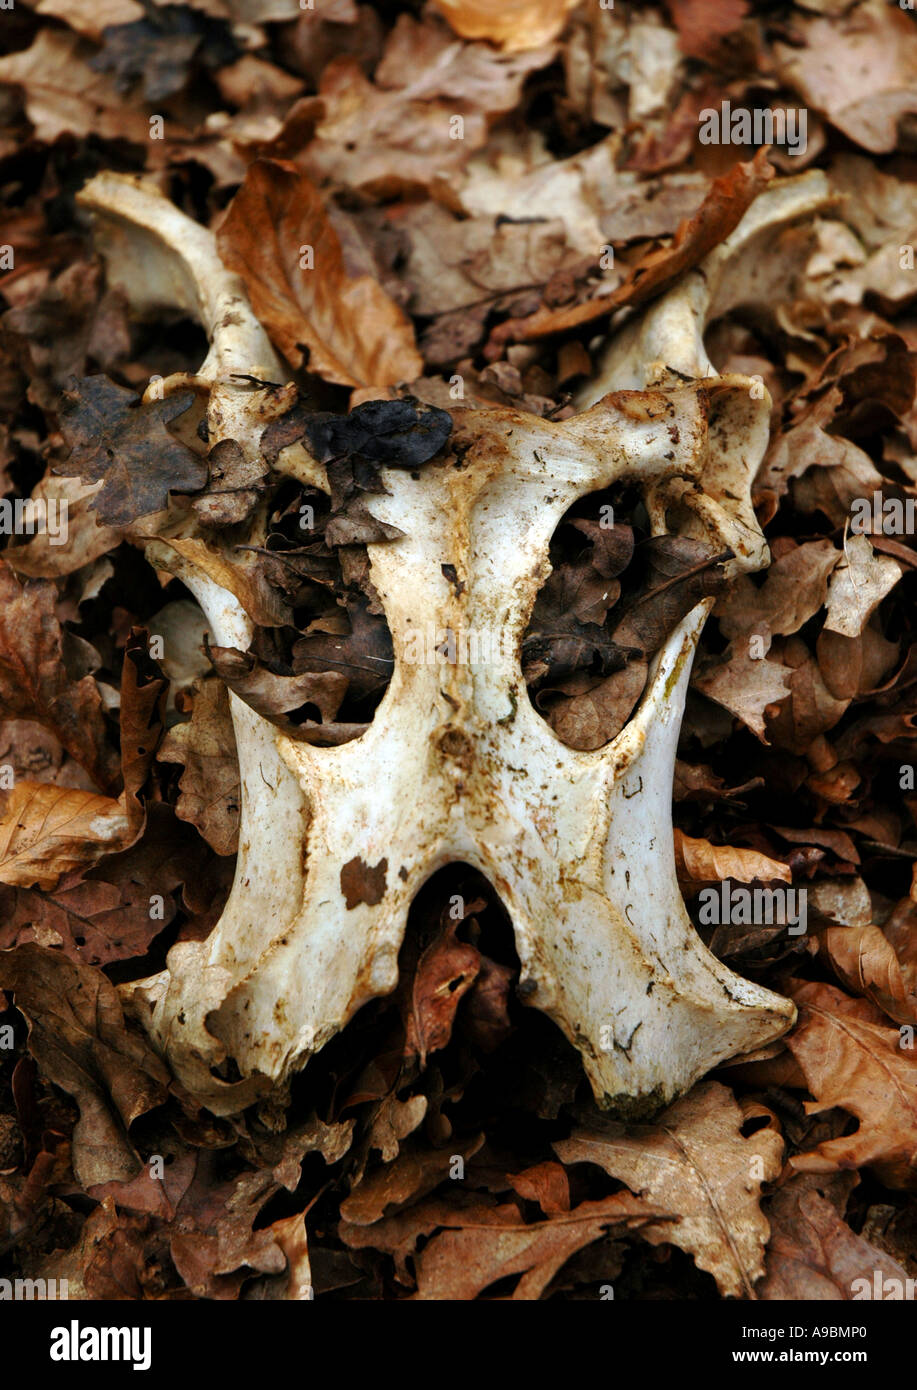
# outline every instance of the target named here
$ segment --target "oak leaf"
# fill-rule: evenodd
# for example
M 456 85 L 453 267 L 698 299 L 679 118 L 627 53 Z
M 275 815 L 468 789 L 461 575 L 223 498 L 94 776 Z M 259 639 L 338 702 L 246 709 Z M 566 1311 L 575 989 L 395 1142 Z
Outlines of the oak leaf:
M 917 1188 L 917 1063 L 912 1052 L 902 1048 L 900 1030 L 876 1023 L 873 1007 L 864 1000 L 852 1000 L 834 986 L 810 981 L 789 991 L 800 1012 L 797 1026 L 785 1041 L 804 1074 L 814 1100 L 805 1104 L 810 1115 L 838 1105 L 857 1117 L 860 1127 L 852 1134 L 825 1141 L 814 1150 L 793 1156 L 789 1163 L 796 1171 L 823 1173 L 871 1165 L 886 1186 L 909 1189 Z
M 763 1272 L 769 1225 L 759 1206 L 761 1183 L 777 1177 L 784 1145 L 777 1129 L 768 1125 L 746 1138 L 741 1130 L 746 1118 L 729 1089 L 715 1082 L 703 1082 L 671 1107 L 651 1126 L 606 1125 L 593 1131 L 582 1129 L 552 1146 L 563 1164 L 594 1163 L 629 1186 L 641 1198 L 673 1213 L 673 1219 L 645 1225 L 640 1234 L 653 1245 L 672 1243 L 691 1254 L 699 1267 L 714 1275 L 723 1297 L 752 1296 L 754 1285 Z

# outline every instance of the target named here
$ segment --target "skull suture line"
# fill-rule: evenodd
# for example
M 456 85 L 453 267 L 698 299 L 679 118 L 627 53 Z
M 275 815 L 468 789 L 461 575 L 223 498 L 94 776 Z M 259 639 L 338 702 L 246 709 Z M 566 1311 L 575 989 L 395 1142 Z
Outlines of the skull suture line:
M 370 511 L 405 534 L 395 542 L 369 546 L 373 581 L 384 605 L 397 657 L 391 683 L 367 732 L 340 747 L 314 747 L 287 737 L 235 696 L 230 697 L 240 759 L 242 810 L 238 864 L 230 899 L 208 940 L 173 945 L 164 972 L 121 990 L 182 1081 L 216 1113 L 233 1113 L 292 1075 L 368 1001 L 393 989 L 409 906 L 424 880 L 447 862 L 467 861 L 494 884 L 512 920 L 527 1001 L 548 1014 L 578 1049 L 598 1102 L 636 1114 L 667 1102 L 720 1061 L 774 1040 L 794 1019 L 792 1003 L 733 974 L 702 946 L 676 885 L 670 786 L 693 653 L 712 600 L 703 600 L 683 619 L 656 657 L 638 710 L 617 737 L 594 753 L 562 745 L 528 701 L 518 655 L 531 607 L 549 571 L 548 542 L 574 500 L 623 478 L 640 483 L 655 534 L 675 529 L 733 550 L 732 570 L 763 567 L 768 553 L 750 503 L 750 486 L 767 441 L 769 400 L 747 376 L 715 376 L 699 336 L 713 300 L 712 280 L 695 274 L 619 337 L 585 412 L 558 424 L 505 408 L 456 410 L 450 445 L 415 474 L 383 469 L 388 495 L 371 497 Z M 209 441 L 233 438 L 252 459 L 276 394 L 252 388 L 242 375 L 278 380 L 282 370 L 236 279 L 219 262 L 211 235 L 139 180 L 103 174 L 86 186 L 80 201 L 95 212 L 111 276 L 141 309 L 174 304 L 199 316 L 213 344 L 195 384 L 208 392 Z M 146 554 L 182 579 L 203 608 L 215 643 L 247 649 L 253 630 L 233 553 L 197 535 L 187 515 L 164 522 Z M 721 267 L 749 237 L 811 209 L 824 193 L 806 175 L 768 193 L 707 267 Z M 498 634 L 482 660 L 443 665 L 408 659 L 419 633 Z M 328 491 L 324 468 L 298 443 L 281 453 L 278 470 Z M 243 1079 L 226 1081 L 214 1070 L 231 1057 Z M 365 887 L 351 893 L 354 868 Z

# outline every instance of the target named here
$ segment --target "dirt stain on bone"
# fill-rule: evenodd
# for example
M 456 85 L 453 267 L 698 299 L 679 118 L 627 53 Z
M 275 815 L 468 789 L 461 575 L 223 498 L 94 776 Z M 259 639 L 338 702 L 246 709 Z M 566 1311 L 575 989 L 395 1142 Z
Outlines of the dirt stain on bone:
M 387 858 L 383 858 L 379 863 L 371 867 L 358 856 L 345 863 L 340 872 L 341 891 L 345 899 L 347 909 L 351 910 L 362 903 L 372 906 L 377 905 L 383 899 L 386 889 Z

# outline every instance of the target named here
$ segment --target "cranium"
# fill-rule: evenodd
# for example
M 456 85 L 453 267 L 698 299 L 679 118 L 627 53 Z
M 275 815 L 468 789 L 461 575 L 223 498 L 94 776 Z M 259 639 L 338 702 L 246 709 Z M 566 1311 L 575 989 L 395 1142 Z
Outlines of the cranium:
M 598 752 L 575 752 L 559 741 L 528 700 L 520 664 L 521 640 L 538 590 L 548 575 L 548 544 L 559 520 L 576 499 L 622 478 L 640 483 L 655 533 L 675 528 L 731 549 L 735 571 L 767 564 L 767 549 L 750 503 L 750 486 L 767 441 L 769 399 L 747 376 L 716 376 L 703 351 L 702 326 L 717 306 L 715 275 L 751 236 L 806 211 L 823 193 L 804 177 L 765 197 L 724 249 L 617 337 L 583 412 L 558 424 L 505 408 L 455 410 L 451 446 L 419 471 L 383 470 L 387 494 L 370 499 L 372 514 L 405 533 L 399 541 L 369 546 L 373 581 L 382 599 L 396 654 L 393 678 L 367 733 L 339 747 L 315 747 L 292 739 L 231 695 L 241 772 L 242 821 L 235 883 L 221 919 L 207 940 L 173 945 L 164 972 L 121 989 L 182 1082 L 218 1113 L 232 1113 L 291 1076 L 369 1000 L 393 990 L 409 906 L 422 883 L 446 862 L 466 861 L 490 879 L 512 919 L 527 1001 L 548 1014 L 576 1047 L 599 1103 L 632 1113 L 664 1104 L 719 1062 L 767 1043 L 790 1026 L 792 1003 L 733 974 L 704 947 L 691 924 L 676 882 L 670 784 L 693 653 L 712 600 L 696 605 L 656 655 L 643 699 L 622 732 Z M 264 422 L 264 396 L 240 375 L 281 380 L 282 369 L 236 278 L 219 261 L 211 235 L 138 180 L 104 174 L 90 182 L 80 200 L 95 213 L 112 280 L 143 305 L 176 304 L 199 315 L 212 344 L 196 384 L 207 391 L 210 440 L 233 438 L 254 457 Z M 195 537 L 184 518 L 147 543 L 150 559 L 179 576 L 198 600 L 216 644 L 246 649 L 253 635 L 229 551 Z M 408 659 L 418 630 L 495 635 L 482 659 L 442 664 Z M 327 491 L 324 469 L 300 444 L 281 453 L 277 469 Z M 242 1079 L 227 1081 L 216 1070 L 231 1057 Z

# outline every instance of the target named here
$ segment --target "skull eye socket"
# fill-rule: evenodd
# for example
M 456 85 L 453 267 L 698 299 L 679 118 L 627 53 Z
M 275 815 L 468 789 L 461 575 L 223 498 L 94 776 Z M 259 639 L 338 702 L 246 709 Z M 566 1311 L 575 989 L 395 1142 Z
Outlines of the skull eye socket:
M 564 744 L 579 751 L 594 751 L 612 740 L 630 719 L 646 687 L 650 664 L 679 622 L 701 599 L 716 595 L 725 584 L 720 552 L 699 537 L 682 533 L 651 535 L 648 514 L 638 490 L 630 484 L 581 497 L 564 515 L 552 536 L 549 553 L 552 572 L 536 598 L 522 647 L 523 670 L 532 704 Z
M 647 673 L 646 655 L 632 642 L 618 640 L 617 631 L 625 615 L 628 592 L 632 589 L 635 554 L 648 533 L 648 517 L 636 490 L 618 486 L 581 497 L 563 516 L 551 539 L 549 553 L 552 572 L 537 595 L 522 646 L 523 671 L 532 705 L 566 746 L 587 752 L 603 746 L 623 728 L 644 689 Z
M 338 746 L 366 732 L 391 679 L 394 666 L 392 638 L 380 599 L 372 583 L 366 541 L 377 539 L 371 518 L 344 519 L 333 511 L 326 494 L 287 480 L 272 498 L 263 543 L 245 547 L 253 557 L 252 576 L 265 621 L 256 625 L 251 645 L 243 659 L 217 650 L 212 655 L 217 672 L 238 695 L 292 737 L 319 746 Z

